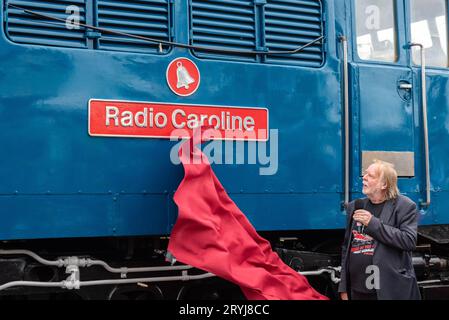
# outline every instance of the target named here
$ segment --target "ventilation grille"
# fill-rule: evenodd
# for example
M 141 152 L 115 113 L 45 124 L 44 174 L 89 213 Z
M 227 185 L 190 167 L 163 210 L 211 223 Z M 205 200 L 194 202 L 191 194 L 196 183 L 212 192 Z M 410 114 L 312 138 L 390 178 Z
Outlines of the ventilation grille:
M 191 6 L 191 44 L 201 46 L 244 51 L 288 51 L 296 49 L 314 40 L 323 35 L 322 6 L 320 0 L 204 0 L 190 0 Z M 322 65 L 324 58 L 322 42 L 317 42 L 296 54 L 269 55 L 259 54 L 218 52 L 194 49 L 196 56 L 231 60 L 235 59 L 247 61 L 255 61 L 264 63 L 289 64 L 313 67 L 318 67 Z
M 170 13 L 169 15 L 170 8 L 167 0 L 133 0 L 129 1 L 109 0 L 98 0 L 97 4 L 98 16 L 98 23 L 99 27 L 110 29 L 114 31 L 118 31 L 160 40 L 170 41 Z M 144 40 L 135 39 L 124 36 L 107 34 L 103 33 L 99 40 L 98 49 L 125 51 L 144 52 L 159 52 L 160 48 L 158 44 L 149 42 Z M 168 46 L 162 46 L 162 52 L 167 52 Z
M 191 37 L 193 45 L 211 47 L 229 50 L 255 50 L 256 42 L 255 8 L 252 0 L 191 0 Z M 207 51 L 198 50 L 194 50 L 194 53 L 199 56 L 207 56 L 231 58 L 236 58 L 240 60 L 250 60 L 255 61 L 255 55 L 251 55 L 227 53 L 211 53 Z
M 268 2 L 265 8 L 265 45 L 269 51 L 293 50 L 310 42 L 322 35 L 322 13 L 320 1 L 314 0 L 274 0 Z M 267 56 L 266 62 L 281 62 L 316 67 L 322 66 L 323 58 L 322 46 L 319 41 L 317 44 L 312 45 L 293 55 L 279 55 Z
M 70 20 L 75 14 L 79 14 L 79 22 L 88 24 L 115 31 L 166 41 L 171 41 L 171 6 L 169 0 L 130 0 L 126 1 L 116 0 L 55 0 L 51 1 L 33 0 L 7 0 L 6 5 L 6 33 L 12 41 L 20 43 L 70 47 L 133 52 L 158 53 L 165 53 L 169 50 L 169 46 L 125 36 L 91 30 L 87 33 L 85 28 L 70 25 Z M 9 6 L 8 4 L 53 17 L 63 19 L 68 22 L 59 22 L 52 19 L 41 18 L 37 16 Z
M 55 46 L 74 47 L 83 48 L 87 47 L 84 28 L 76 27 L 68 23 L 68 27 L 65 23 L 39 17 L 11 7 L 7 7 L 6 14 L 6 30 L 9 37 L 13 42 Z M 8 0 L 7 4 L 15 5 L 19 7 L 66 20 L 74 13 L 79 13 L 79 22 L 85 23 L 86 19 L 85 0 L 72 0 L 68 1 L 62 0 L 45 1 L 39 0 L 30 0 L 26 1 L 20 0 Z

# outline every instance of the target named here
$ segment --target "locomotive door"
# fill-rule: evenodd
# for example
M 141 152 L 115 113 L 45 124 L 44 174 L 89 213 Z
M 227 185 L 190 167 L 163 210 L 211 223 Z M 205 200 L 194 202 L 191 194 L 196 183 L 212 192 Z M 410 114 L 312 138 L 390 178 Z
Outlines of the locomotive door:
M 352 175 L 352 199 L 362 196 L 361 191 L 363 186 L 361 177 L 364 170 L 376 159 L 385 160 L 394 164 L 399 176 L 399 187 L 401 191 L 417 201 L 419 200 L 419 189 L 422 185 L 422 174 L 420 168 L 420 157 L 418 153 L 420 146 L 416 133 L 416 116 L 415 101 L 417 97 L 413 94 L 415 83 L 413 72 L 409 62 L 410 50 L 406 46 L 407 42 L 405 11 L 405 1 L 385 0 L 353 0 L 351 4 L 351 13 L 350 17 L 352 34 L 352 60 L 349 65 L 351 113 L 352 125 L 351 129 L 352 151 L 351 157 L 352 161 L 351 171 Z
M 415 116 L 416 129 L 415 136 L 418 158 L 422 179 L 420 186 L 420 199 L 423 208 L 427 210 L 427 214 L 422 217 L 421 224 L 438 224 L 449 223 L 447 214 L 449 206 L 448 192 L 449 178 L 449 170 L 447 165 L 449 157 L 449 102 L 447 96 L 449 85 L 449 70 L 447 29 L 448 25 L 448 0 L 410 0 L 405 2 L 406 24 L 408 32 L 410 67 L 413 73 Z

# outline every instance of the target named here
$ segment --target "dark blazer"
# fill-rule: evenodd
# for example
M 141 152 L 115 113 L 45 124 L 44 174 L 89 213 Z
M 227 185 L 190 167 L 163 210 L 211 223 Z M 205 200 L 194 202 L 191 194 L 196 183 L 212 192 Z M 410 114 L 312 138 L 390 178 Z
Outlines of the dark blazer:
M 412 262 L 412 251 L 416 248 L 418 217 L 419 215 L 414 202 L 406 196 L 400 195 L 395 199 L 387 200 L 384 206 L 379 218 L 373 216 L 364 231 L 375 240 L 375 250 L 373 256 L 373 264 L 379 267 L 380 289 L 376 290 L 377 294 L 379 300 L 419 300 L 421 298 Z M 350 281 L 348 273 L 348 258 L 351 245 L 354 207 L 356 201 L 352 201 L 347 207 L 348 224 L 346 229 L 344 242 L 342 248 L 342 262 L 341 281 L 339 285 L 339 292 L 347 292 L 350 296 Z M 364 208 L 369 200 L 365 197 L 364 202 Z

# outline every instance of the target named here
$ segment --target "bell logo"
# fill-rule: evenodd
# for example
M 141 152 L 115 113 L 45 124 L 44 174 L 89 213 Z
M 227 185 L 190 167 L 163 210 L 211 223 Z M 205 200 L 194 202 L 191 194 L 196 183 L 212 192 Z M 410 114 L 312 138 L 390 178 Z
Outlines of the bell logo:
M 177 87 L 178 89 L 182 87 L 186 88 L 184 89 L 189 89 L 189 85 L 193 83 L 195 83 L 195 79 L 192 78 L 189 74 L 187 70 L 182 64 L 183 63 L 179 61 L 176 63 L 177 67 Z
M 200 74 L 198 69 L 194 62 L 186 58 L 177 58 L 171 62 L 167 68 L 166 75 L 168 85 L 172 91 L 176 94 L 180 96 L 189 96 L 193 94 L 198 88 L 200 83 Z

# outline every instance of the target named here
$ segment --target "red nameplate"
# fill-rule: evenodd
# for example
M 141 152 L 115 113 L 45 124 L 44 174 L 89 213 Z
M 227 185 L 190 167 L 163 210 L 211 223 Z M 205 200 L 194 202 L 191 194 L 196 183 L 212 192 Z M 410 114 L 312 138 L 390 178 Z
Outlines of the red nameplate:
M 135 137 L 146 138 L 168 138 L 175 137 L 186 138 L 190 137 L 194 129 L 200 125 L 214 129 L 210 139 L 231 140 L 262 141 L 268 140 L 268 110 L 264 108 L 251 108 L 220 106 L 194 105 L 165 103 L 137 102 L 90 99 L 89 104 L 88 129 L 91 136 Z

